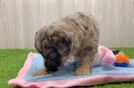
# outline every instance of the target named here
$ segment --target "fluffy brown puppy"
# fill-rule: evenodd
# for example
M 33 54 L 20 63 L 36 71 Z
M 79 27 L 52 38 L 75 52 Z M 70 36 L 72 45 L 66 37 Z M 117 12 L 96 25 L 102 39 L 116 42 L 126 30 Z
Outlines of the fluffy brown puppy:
M 43 64 L 48 64 L 48 69 L 46 66 L 46 69 L 42 69 L 33 74 L 35 75 L 33 76 L 41 75 L 45 74 L 50 72 L 50 73 L 58 70 L 58 67 L 63 66 L 66 61 L 67 60 L 72 56 L 79 62 L 79 66 L 80 67 L 76 68 L 75 73 L 78 75 L 82 75 L 87 74 L 91 72 L 92 64 L 94 57 L 97 52 L 98 45 L 99 39 L 99 31 L 98 26 L 95 19 L 94 19 L 92 15 L 86 15 L 80 12 L 65 17 L 59 21 L 44 27 L 37 32 L 35 38 L 35 47 L 41 54 L 45 59 L 46 57 L 46 62 Z M 52 61 L 50 56 L 49 58 L 49 55 L 53 53 L 55 61 Z M 49 67 L 55 68 L 51 71 L 49 71 Z M 55 58 L 57 54 L 58 58 Z M 53 66 L 50 65 L 53 64 Z M 55 52 L 57 53 L 54 53 Z M 55 62 L 56 61 L 58 62 Z

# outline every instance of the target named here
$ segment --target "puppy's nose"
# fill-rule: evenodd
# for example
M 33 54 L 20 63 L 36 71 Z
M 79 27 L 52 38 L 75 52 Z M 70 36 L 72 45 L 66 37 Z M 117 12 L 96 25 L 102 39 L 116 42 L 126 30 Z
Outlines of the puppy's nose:
M 45 65 L 46 68 L 48 73 L 54 72 L 58 70 L 58 68 L 61 64 L 61 55 L 56 51 L 51 51 L 46 58 Z
M 57 51 L 53 51 L 48 54 L 48 58 L 54 62 L 59 66 L 61 65 L 61 54 Z
M 58 67 L 56 63 L 48 59 L 47 58 L 45 62 L 45 66 L 46 68 L 48 73 L 54 72 L 58 70 Z
M 53 59 L 60 58 L 60 54 L 56 51 L 53 51 L 49 53 L 49 58 Z

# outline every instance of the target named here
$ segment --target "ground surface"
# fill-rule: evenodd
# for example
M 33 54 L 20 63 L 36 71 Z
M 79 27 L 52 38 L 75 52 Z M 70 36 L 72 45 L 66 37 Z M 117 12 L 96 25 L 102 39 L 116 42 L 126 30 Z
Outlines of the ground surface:
M 28 53 L 32 51 L 33 52 L 35 52 L 35 50 L 29 49 L 0 49 L 0 88 L 9 88 L 9 87 L 7 83 L 9 79 L 14 78 L 17 74 L 17 73 L 21 67 L 22 67 L 24 62 L 26 58 Z M 134 88 L 134 83 L 126 82 L 128 83 L 118 83 L 110 84 L 100 85 L 91 87 L 89 88 L 130 88 Z M 121 50 L 131 58 L 134 58 L 134 48 L 120 48 L 120 50 Z M 87 88 L 88 88 L 90 87 L 86 87 Z

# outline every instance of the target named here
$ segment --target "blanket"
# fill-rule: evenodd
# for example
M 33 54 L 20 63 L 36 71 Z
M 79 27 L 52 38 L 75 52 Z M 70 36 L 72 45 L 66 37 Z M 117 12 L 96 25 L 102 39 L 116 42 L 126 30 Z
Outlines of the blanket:
M 109 67 L 99 66 L 93 67 L 92 72 L 91 74 L 87 75 L 75 76 L 73 70 L 75 68 L 76 64 L 77 63 L 73 62 L 71 64 L 71 61 L 66 63 L 66 68 L 62 68 L 58 71 L 54 73 L 44 75 L 40 76 L 33 77 L 32 74 L 36 71 L 44 67 L 43 62 L 44 59 L 43 58 L 40 54 L 34 53 L 29 53 L 27 58 L 23 66 L 18 73 L 19 74 L 15 77 L 17 78 L 11 79 L 8 82 L 8 83 L 11 87 L 15 87 L 30 88 L 65 88 L 77 86 L 91 86 L 99 84 L 121 82 L 131 81 L 132 83 L 134 80 L 134 60 L 132 59 L 130 59 L 130 63 L 128 67 L 123 67 L 107 66 Z

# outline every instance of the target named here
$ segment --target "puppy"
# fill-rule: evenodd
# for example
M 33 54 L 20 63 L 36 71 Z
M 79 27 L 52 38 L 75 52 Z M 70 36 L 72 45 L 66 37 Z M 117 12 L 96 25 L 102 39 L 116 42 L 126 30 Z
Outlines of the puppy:
M 54 72 L 58 70 L 58 68 L 64 66 L 64 64 L 72 55 L 79 63 L 78 69 L 77 67 L 75 70 L 75 74 L 78 75 L 83 75 L 88 74 L 91 72 L 92 64 L 94 57 L 97 52 L 98 45 L 99 39 L 99 29 L 96 21 L 92 15 L 86 15 L 80 12 L 78 12 L 68 16 L 67 16 L 58 21 L 47 26 L 45 26 L 36 33 L 35 40 L 35 47 L 37 50 L 45 59 L 44 63 L 45 67 L 39 71 L 36 72 L 32 75 L 36 76 Z

